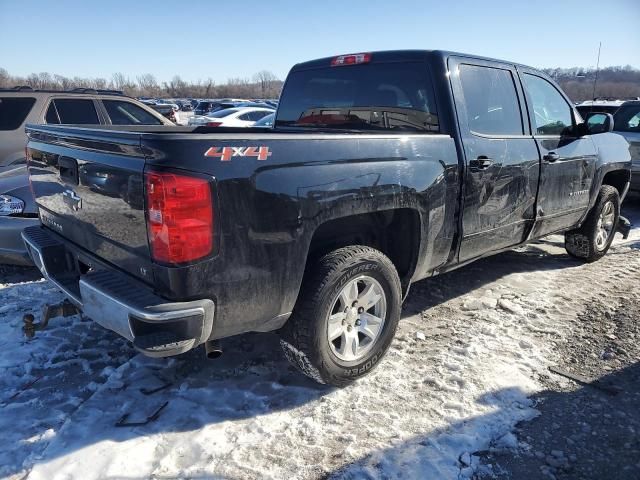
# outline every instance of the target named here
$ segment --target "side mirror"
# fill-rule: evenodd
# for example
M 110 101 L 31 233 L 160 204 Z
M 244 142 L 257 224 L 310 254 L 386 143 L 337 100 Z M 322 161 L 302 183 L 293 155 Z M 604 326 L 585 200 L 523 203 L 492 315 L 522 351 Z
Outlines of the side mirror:
M 612 115 L 607 113 L 593 113 L 588 115 L 585 121 L 586 128 L 589 134 L 594 134 L 610 132 L 613 130 L 614 124 L 614 120 Z

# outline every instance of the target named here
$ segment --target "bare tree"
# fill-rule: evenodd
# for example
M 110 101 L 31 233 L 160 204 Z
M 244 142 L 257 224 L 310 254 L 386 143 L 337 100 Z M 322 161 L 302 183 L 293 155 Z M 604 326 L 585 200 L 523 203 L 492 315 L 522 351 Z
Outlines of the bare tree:
M 11 82 L 11 78 L 7 70 L 3 68 L 0 68 L 0 88 L 6 88 L 10 86 Z
M 278 78 L 271 72 L 267 70 L 262 70 L 254 75 L 253 78 L 254 82 L 260 86 L 261 98 L 267 98 L 273 96 L 274 84 L 278 82 Z
M 147 73 L 137 77 L 137 83 L 140 95 L 145 96 L 158 96 L 160 93 L 160 87 L 155 77 L 151 74 Z

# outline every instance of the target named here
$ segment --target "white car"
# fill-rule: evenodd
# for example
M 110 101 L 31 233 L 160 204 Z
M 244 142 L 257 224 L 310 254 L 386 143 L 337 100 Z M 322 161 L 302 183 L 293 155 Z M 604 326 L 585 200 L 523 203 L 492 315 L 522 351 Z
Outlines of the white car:
M 265 108 L 255 107 L 243 107 L 239 108 L 232 108 L 216 111 L 203 116 L 196 116 L 189 118 L 188 124 L 192 126 L 207 126 L 244 127 L 250 127 L 257 121 L 261 119 L 265 116 L 274 113 L 274 110 Z

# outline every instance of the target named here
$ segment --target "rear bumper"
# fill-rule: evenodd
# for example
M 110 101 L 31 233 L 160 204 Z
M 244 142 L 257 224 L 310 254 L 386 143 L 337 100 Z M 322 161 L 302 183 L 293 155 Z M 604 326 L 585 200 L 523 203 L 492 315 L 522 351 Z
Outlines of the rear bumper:
M 149 356 L 162 357 L 183 353 L 208 340 L 212 332 L 215 307 L 214 302 L 208 299 L 185 302 L 170 302 L 154 294 L 148 287 L 118 271 L 99 267 L 82 274 L 80 266 L 63 241 L 40 226 L 26 228 L 22 233 L 26 249 L 35 264 L 46 278 L 57 286 L 89 317 L 102 326 L 130 340 L 138 350 Z
M 0 264 L 25 265 L 23 266 L 33 265 L 25 247 L 21 234 L 25 228 L 39 225 L 39 218 L 0 217 Z

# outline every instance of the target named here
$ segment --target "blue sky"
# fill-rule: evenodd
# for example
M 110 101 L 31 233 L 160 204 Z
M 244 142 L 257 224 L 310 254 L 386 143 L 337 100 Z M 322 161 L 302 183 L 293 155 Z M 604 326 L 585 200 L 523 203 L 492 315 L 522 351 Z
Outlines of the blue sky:
M 264 68 L 283 78 L 294 63 L 318 57 L 354 52 L 404 48 L 446 49 L 512 60 L 538 67 L 595 66 L 599 40 L 603 41 L 601 65 L 631 65 L 640 69 L 640 0 L 550 0 L 546 1 L 460 0 L 437 1 L 423 0 L 333 0 L 191 1 L 110 0 L 98 2 L 87 0 L 0 0 L 0 66 L 17 75 L 46 71 L 71 76 L 110 78 L 111 74 L 118 71 L 133 78 L 141 73 L 152 73 L 162 82 L 177 74 L 188 80 L 211 78 L 220 83 L 231 77 L 248 77 Z

